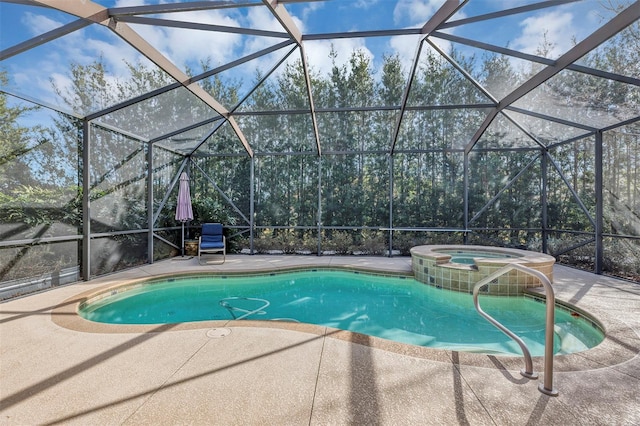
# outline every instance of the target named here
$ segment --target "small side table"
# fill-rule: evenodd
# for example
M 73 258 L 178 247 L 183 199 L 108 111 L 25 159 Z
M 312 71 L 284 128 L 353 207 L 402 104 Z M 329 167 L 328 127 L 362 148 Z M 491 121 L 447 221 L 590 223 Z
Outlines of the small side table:
M 190 256 L 196 256 L 198 253 L 198 240 L 188 239 L 190 240 L 185 240 L 185 255 Z

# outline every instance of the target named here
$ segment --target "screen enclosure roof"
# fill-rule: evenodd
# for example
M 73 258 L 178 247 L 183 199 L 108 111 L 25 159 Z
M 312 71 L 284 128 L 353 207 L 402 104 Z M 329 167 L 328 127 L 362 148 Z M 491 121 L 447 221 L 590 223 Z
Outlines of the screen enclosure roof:
M 288 116 L 307 131 L 292 151 L 322 154 L 336 149 L 331 138 L 323 133 L 323 121 L 355 112 L 385 120 L 386 152 L 412 148 L 403 130 L 407 121 L 437 116 L 442 111 L 469 111 L 467 129 L 451 138 L 449 149 L 469 151 L 497 145 L 488 135 L 502 135 L 497 147 L 536 149 L 639 123 L 640 109 L 640 1 L 585 1 L 369 0 L 294 0 L 124 1 L 10 0 L 1 2 L 0 70 L 8 74 L 0 90 L 19 101 L 28 101 L 183 155 L 215 154 L 204 148 L 206 140 L 222 135 L 229 140 L 227 154 L 251 156 L 263 152 L 256 127 L 244 126 L 248 119 L 271 124 L 267 117 Z M 365 64 L 373 81 L 369 88 L 335 102 L 322 83 L 337 73 L 355 73 L 354 65 Z M 78 67 L 88 67 L 100 65 L 104 95 L 85 100 L 71 94 L 71 79 Z M 401 65 L 401 89 L 386 96 L 367 96 L 366 90 L 381 92 L 389 63 Z M 419 92 L 437 77 L 431 74 L 435 68 L 456 80 L 455 86 L 440 86 L 435 97 Z M 499 63 L 515 72 L 512 79 L 492 79 L 486 65 Z M 280 94 L 270 103 L 259 97 L 266 86 Z M 145 74 L 145 84 L 125 84 Z M 285 88 L 283 75 L 296 84 Z M 290 92 L 296 91 L 296 99 L 288 102 Z

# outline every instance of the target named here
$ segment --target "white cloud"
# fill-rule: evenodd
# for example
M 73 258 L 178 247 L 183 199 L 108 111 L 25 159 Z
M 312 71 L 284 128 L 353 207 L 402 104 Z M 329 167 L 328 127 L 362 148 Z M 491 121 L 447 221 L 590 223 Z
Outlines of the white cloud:
M 256 28 L 264 30 L 286 33 L 286 31 L 270 11 L 265 8 L 251 8 L 247 15 L 247 28 Z M 285 40 L 284 38 L 280 39 L 271 37 L 248 36 L 245 41 L 244 46 L 244 54 L 250 54 L 278 43 Z
M 441 0 L 399 0 L 394 10 L 394 22 L 398 25 L 406 26 L 419 24 L 422 25 L 427 22 L 440 7 L 444 2 Z
M 330 55 L 332 47 L 336 54 L 335 62 L 339 66 L 348 63 L 353 52 L 358 51 L 362 51 L 373 63 L 374 55 L 366 46 L 364 39 L 359 38 L 347 39 L 321 40 L 312 40 L 303 42 L 307 61 L 312 72 L 326 75 L 331 72 L 333 65 Z M 304 33 L 306 27 L 305 22 L 313 12 L 325 7 L 324 2 L 311 2 L 302 12 L 302 19 L 292 14 L 292 18 L 300 30 Z M 357 7 L 365 9 L 374 5 L 379 0 L 358 0 Z M 288 58 L 287 62 L 296 61 L 301 57 L 298 53 L 294 53 Z
M 448 54 L 451 52 L 452 48 L 452 43 L 449 41 L 444 39 L 436 38 L 432 38 L 431 41 L 443 51 Z M 427 48 L 431 48 L 429 45 Z
M 52 82 L 63 94 L 73 87 L 72 81 L 69 77 L 58 72 L 47 72 L 39 73 L 32 69 L 26 69 L 15 74 L 14 79 L 18 86 L 28 85 L 31 87 L 30 91 L 35 91 L 37 95 L 37 99 L 49 104 L 58 106 L 64 109 L 69 109 L 69 106 L 63 103 L 61 99 L 52 91 Z
M 95 39 L 87 39 L 85 46 L 88 52 L 95 52 L 95 57 L 91 55 L 93 60 L 99 55 L 101 55 L 103 60 L 107 65 L 109 70 L 115 77 L 129 74 L 125 61 L 134 64 L 139 56 L 134 50 L 123 44 L 111 42 L 93 38 Z
M 247 16 L 247 26 L 250 28 L 257 28 L 270 31 L 282 32 L 286 32 L 280 23 L 268 9 L 264 8 L 251 8 Z M 239 73 L 245 73 L 242 77 L 247 81 L 251 81 L 255 75 L 254 72 L 256 68 L 259 69 L 265 73 L 275 65 L 274 55 L 280 58 L 285 52 L 281 50 L 280 51 L 252 60 L 249 64 L 243 65 L 238 68 Z M 285 40 L 284 38 L 262 37 L 247 36 L 244 41 L 243 50 L 243 55 L 248 55 L 271 46 Z M 295 23 L 300 22 L 294 18 Z M 291 46 L 285 49 L 287 52 Z
M 522 34 L 513 40 L 513 47 L 518 50 L 526 53 L 535 54 L 540 47 L 547 41 L 552 41 L 551 49 L 548 55 L 551 58 L 556 58 L 564 53 L 572 47 L 572 38 L 577 32 L 573 24 L 573 14 L 566 12 L 556 11 L 538 15 L 524 19 L 520 24 L 522 28 Z
M 29 31 L 32 36 L 37 36 L 62 26 L 63 24 L 57 21 L 51 19 L 42 15 L 32 14 L 34 13 L 26 12 L 23 18 L 22 22 Z
M 397 54 L 401 62 L 404 71 L 408 72 L 412 65 L 420 37 L 417 35 L 413 35 L 409 36 L 396 36 L 391 38 L 389 44 L 393 54 Z
M 310 15 L 311 15 L 316 11 L 324 7 L 324 2 L 311 2 L 313 3 L 308 3 L 306 7 L 303 9 L 302 13 L 302 17 L 303 21 L 306 21 L 309 16 Z
M 494 2 L 498 5 L 496 9 L 500 10 L 501 9 L 509 9 L 518 7 L 526 5 L 531 2 L 527 0 L 494 0 Z
M 241 41 L 241 36 L 233 33 L 214 33 L 209 31 L 189 30 L 174 28 L 165 28 L 155 33 L 159 37 L 154 40 L 154 46 L 165 52 L 175 65 L 181 67 L 186 64 L 194 66 L 194 62 L 210 59 L 213 66 L 225 63 L 229 61 L 235 49 L 239 48 Z M 199 23 L 235 27 L 239 27 L 239 23 L 235 20 L 218 11 L 202 11 L 197 14 L 171 14 L 168 18 L 175 20 L 188 20 Z
M 337 39 L 335 40 L 325 40 L 309 41 L 305 42 L 305 51 L 310 67 L 314 73 L 318 72 L 322 75 L 326 75 L 331 72 L 333 65 L 330 55 L 332 47 L 337 55 L 335 61 L 338 66 L 348 63 L 353 52 L 360 50 L 373 61 L 374 57 L 373 53 L 367 48 L 362 39 Z
M 141 6 L 146 4 L 147 3 L 143 0 L 117 0 L 114 6 L 115 7 L 126 7 Z
M 250 8 L 247 14 L 248 27 L 271 31 L 283 32 L 285 31 L 282 26 L 272 13 L 266 8 Z
M 369 9 L 375 7 L 378 2 L 379 4 L 379 0 L 355 0 L 355 8 L 364 9 Z

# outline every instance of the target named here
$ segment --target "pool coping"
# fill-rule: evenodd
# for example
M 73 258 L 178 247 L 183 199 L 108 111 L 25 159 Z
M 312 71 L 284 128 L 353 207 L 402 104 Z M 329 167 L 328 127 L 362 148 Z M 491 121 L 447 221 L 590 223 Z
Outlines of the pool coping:
M 195 271 L 157 274 L 145 277 L 106 283 L 68 298 L 51 310 L 51 319 L 57 326 L 84 333 L 156 333 L 200 329 L 229 329 L 249 327 L 258 328 L 280 329 L 306 333 L 351 342 L 394 353 L 433 361 L 450 362 L 453 356 L 462 365 L 491 368 L 518 369 L 523 366 L 523 357 L 466 352 L 417 346 L 388 340 L 359 333 L 311 324 L 273 321 L 241 320 L 220 320 L 170 324 L 126 325 L 98 323 L 84 319 L 78 313 L 78 308 L 81 303 L 109 289 L 128 287 L 166 277 L 175 277 L 207 274 L 219 276 L 230 275 L 260 275 L 313 269 L 360 271 L 375 275 L 400 276 L 414 276 L 405 272 L 337 265 L 329 266 L 316 265 L 311 267 L 303 266 L 281 267 L 251 271 Z M 598 346 L 583 352 L 554 356 L 554 372 L 590 370 L 609 367 L 627 362 L 637 355 L 633 344 L 638 338 L 633 329 L 618 320 L 605 310 L 593 312 L 557 298 L 557 302 L 596 320 L 605 332 L 605 338 Z M 544 357 L 533 357 L 535 371 L 544 371 Z M 533 290 L 530 297 L 545 299 L 543 291 Z

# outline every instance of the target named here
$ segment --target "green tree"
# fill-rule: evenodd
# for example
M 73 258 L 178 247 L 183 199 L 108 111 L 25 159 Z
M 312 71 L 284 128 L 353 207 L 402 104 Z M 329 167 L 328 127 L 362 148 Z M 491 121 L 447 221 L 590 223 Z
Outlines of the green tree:
M 19 124 L 19 120 L 38 108 L 18 105 L 10 107 L 6 93 L 0 93 L 0 192 L 7 193 L 14 190 L 21 185 L 31 185 L 37 183 L 37 177 L 32 175 L 29 164 L 25 162 L 25 154 L 47 141 L 42 134 L 41 129 L 26 127 Z M 0 72 L 0 85 L 8 84 L 6 72 Z

